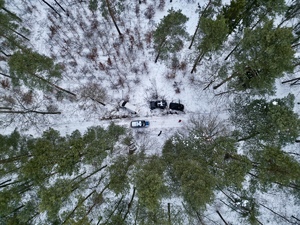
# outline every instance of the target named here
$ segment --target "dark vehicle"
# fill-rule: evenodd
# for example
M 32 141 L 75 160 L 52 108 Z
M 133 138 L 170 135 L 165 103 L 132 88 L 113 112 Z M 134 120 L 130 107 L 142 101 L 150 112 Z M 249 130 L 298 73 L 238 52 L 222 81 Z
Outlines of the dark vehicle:
M 170 109 L 173 110 L 184 111 L 184 105 L 179 103 L 170 103 L 169 106 Z
M 152 110 L 157 108 L 164 109 L 167 107 L 167 102 L 164 100 L 160 100 L 158 101 L 150 101 L 150 109 Z
M 137 128 L 148 127 L 150 123 L 148 122 L 150 121 L 141 120 L 137 120 L 135 121 L 131 121 L 130 127 L 131 126 L 133 128 Z

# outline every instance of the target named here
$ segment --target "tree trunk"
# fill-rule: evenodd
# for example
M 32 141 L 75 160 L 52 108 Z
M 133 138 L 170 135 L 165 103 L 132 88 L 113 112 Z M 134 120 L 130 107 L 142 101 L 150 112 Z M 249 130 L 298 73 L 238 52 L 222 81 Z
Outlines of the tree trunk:
M 217 186 L 220 191 L 229 199 L 231 199 L 229 200 L 233 203 L 235 203 L 235 200 L 221 189 L 221 188 Z
M 237 44 L 225 58 L 226 61 L 233 53 L 236 49 L 237 49 L 241 42 L 241 39 Z
M 168 216 L 168 224 L 171 225 L 171 213 L 170 210 L 171 212 L 170 207 L 170 203 L 167 204 Z
M 131 195 L 131 199 L 128 205 L 127 211 L 126 212 L 123 218 L 123 222 L 125 220 L 132 206 L 132 203 L 135 195 L 136 189 L 136 187 L 134 187 L 132 197 Z
M 9 14 L 13 17 L 17 19 L 18 20 L 20 21 L 18 22 L 22 22 L 22 19 L 15 14 L 10 11 L 7 9 L 3 7 L 1 9 L 8 13 Z
M 289 152 L 285 152 L 284 150 L 284 153 L 292 155 L 295 155 L 299 157 L 300 155 L 299 153 Z M 299 143 L 300 141 L 298 140 L 295 141 Z
M 8 110 L 6 111 L 0 110 L 0 115 L 1 113 L 8 114 L 22 114 L 33 113 L 46 115 L 49 114 L 61 114 L 61 112 L 52 112 L 38 111 L 32 110 L 22 111 Z
M 77 178 L 82 177 L 82 174 L 83 176 L 86 172 L 85 170 L 84 172 L 80 174 L 74 178 L 73 177 L 72 182 L 76 180 Z
M 64 8 L 56 1 L 58 0 L 54 0 L 57 5 L 65 12 L 66 12 Z
M 299 77 L 297 78 L 296 78 L 288 80 L 281 82 L 283 84 L 291 82 L 295 82 L 296 80 L 296 82 L 300 80 L 300 77 Z
M 7 184 L 2 183 L 4 184 L 0 186 L 0 188 L 3 188 L 13 184 L 15 184 L 23 182 L 24 181 L 18 180 L 14 181 L 10 183 L 7 183 L 9 180 L 5 182 Z M 25 181 L 25 182 L 19 185 L 20 186 L 25 185 L 29 183 L 29 181 Z
M 13 29 L 7 26 L 2 24 L 4 27 L 10 30 L 18 35 L 23 38 L 27 40 L 28 41 L 30 41 L 30 39 L 29 39 L 20 33 Z
M 275 181 L 271 182 L 281 186 L 295 189 L 299 191 L 300 190 L 300 186 L 299 188 L 298 186 L 293 184 L 294 183 L 291 183 L 288 185 L 283 184 Z M 256 175 L 250 172 L 248 172 L 248 174 L 256 178 L 257 179 L 258 179 L 260 178 Z
M 207 86 L 203 89 L 203 91 L 209 88 L 210 86 L 214 81 L 215 80 L 211 80 Z
M 8 215 L 12 214 L 16 212 L 25 206 L 25 205 L 22 204 L 22 205 L 18 207 L 9 213 Z
M 76 96 L 77 95 L 73 93 L 54 84 L 48 81 L 42 77 L 39 76 L 35 74 L 30 74 L 33 76 L 43 81 L 51 86 L 55 87 L 57 89 L 67 93 L 74 96 L 75 98 Z
M 243 37 L 236 45 L 232 50 L 226 57 L 225 60 L 227 60 L 238 47 L 241 43 L 243 39 Z M 253 30 L 256 26 L 258 23 L 262 21 L 263 17 L 259 19 L 250 29 L 251 30 Z M 253 1 L 252 6 L 253 4 L 253 3 L 256 1 Z
M 137 205 L 136 213 L 135 214 L 134 225 L 137 225 L 138 216 L 139 212 L 139 205 Z
M 206 6 L 202 13 L 201 12 L 201 16 L 199 18 L 196 29 L 194 33 L 189 47 L 187 48 L 190 49 L 191 49 L 192 46 L 196 35 L 199 28 L 200 22 L 201 19 L 203 15 L 206 11 L 210 5 L 211 4 L 211 0 L 209 0 L 209 1 Z
M 109 221 L 112 216 L 118 208 L 123 199 L 124 195 L 123 194 L 113 210 L 110 214 L 107 219 L 103 224 L 104 225 L 106 225 Z
M 61 17 L 61 16 L 49 3 L 44 0 L 41 0 L 49 7 L 57 14 Z
M 97 100 L 91 97 L 88 97 L 92 100 L 95 101 L 104 106 L 106 105 L 104 103 Z
M 233 78 L 237 76 L 238 75 L 234 74 L 230 76 L 222 81 L 218 84 L 214 86 L 213 87 L 214 90 L 218 88 Z
M 238 142 L 248 140 L 254 137 L 259 134 L 259 132 L 255 132 L 245 137 L 241 138 L 237 140 Z
M 295 224 L 289 220 L 285 217 L 276 212 L 268 207 L 260 203 L 258 204 L 267 209 L 276 215 L 288 222 L 292 224 Z
M 4 51 L 0 50 L 1 53 L 7 57 L 10 57 L 12 55 L 10 54 L 6 54 Z
M 1 184 L 0 182 L 0 187 L 1 189 L 2 185 L 10 181 L 11 181 L 11 179 L 7 179 L 9 180 L 3 181 Z
M 115 19 L 115 18 L 110 6 L 109 0 L 105 0 L 108 8 L 109 13 L 113 21 L 114 25 L 116 28 L 119 35 L 120 36 L 122 36 L 122 34 L 118 27 L 116 22 Z
M 23 49 L 23 46 L 22 46 L 17 42 L 15 38 L 11 36 L 7 36 L 2 33 L 0 33 L 0 36 L 6 39 L 7 39 L 7 40 L 10 44 L 19 48 L 19 49 Z
M 198 220 L 201 225 L 205 225 L 205 223 L 204 223 L 202 218 L 201 217 L 201 216 L 197 210 L 195 208 L 191 207 L 192 211 L 187 208 L 183 202 L 181 202 L 184 209 L 188 214 L 192 214 L 193 211 L 195 213 Z
M 166 41 L 166 37 L 159 46 L 158 50 L 158 54 L 157 55 L 154 62 L 157 63 L 159 57 L 161 53 L 161 48 L 165 45 Z
M 8 110 L 12 110 L 12 108 L 10 107 L 0 107 L 0 110 L 4 109 Z M 0 162 L 1 164 L 1 159 Z
M 76 188 L 71 191 L 73 191 L 77 189 L 78 188 L 78 184 L 79 184 L 83 181 L 95 174 L 103 169 L 107 167 L 107 165 L 104 166 L 93 172 L 87 176 L 83 178 L 72 186 Z
M 32 155 L 28 154 L 24 154 L 26 155 L 20 155 L 8 158 L 2 159 L 0 159 L 0 164 L 2 164 L 16 161 L 24 157 L 32 157 Z M 0 108 L 1 110 L 1 106 Z
M 92 210 L 98 203 L 96 201 L 89 209 L 85 214 L 86 215 L 82 216 L 83 220 L 86 216 L 88 216 Z M 99 195 L 103 195 L 102 194 L 104 191 L 105 190 L 107 189 L 109 185 L 106 185 L 103 189 L 99 194 Z
M 36 213 L 27 220 L 25 224 L 29 224 L 29 220 L 30 221 L 34 218 L 40 214 L 40 212 L 38 212 Z
M 215 96 L 220 96 L 225 94 L 229 94 L 235 91 L 233 90 L 230 90 L 226 91 L 215 94 Z
M 197 64 L 201 61 L 205 54 L 206 53 L 200 53 L 198 57 L 196 58 L 195 62 L 191 71 L 191 74 L 195 71 Z
M 8 75 L 0 72 L 0 75 L 10 78 L 12 77 Z
M 96 190 L 94 190 L 89 194 L 82 200 L 78 203 L 77 204 L 76 206 L 72 211 L 65 219 L 62 224 L 65 224 L 74 213 L 78 207 L 80 207 L 90 196 L 96 192 Z
M 156 57 L 154 62 L 157 63 L 158 59 L 160 55 L 160 51 L 159 51 Z
M 75 98 L 76 96 L 76 94 L 71 92 L 56 85 L 48 81 L 44 78 L 35 74 L 30 74 L 33 76 L 43 81 L 53 87 L 68 94 L 73 95 Z M 0 72 L 1 75 L 11 78 L 11 76 L 4 74 Z M 21 78 L 16 78 L 19 79 Z
M 292 214 L 292 218 L 293 218 L 299 222 L 300 222 L 300 219 L 299 219 L 293 215 Z
M 217 213 L 221 219 L 225 224 L 225 225 L 229 225 L 228 224 L 225 220 L 221 214 L 217 209 L 216 211 Z

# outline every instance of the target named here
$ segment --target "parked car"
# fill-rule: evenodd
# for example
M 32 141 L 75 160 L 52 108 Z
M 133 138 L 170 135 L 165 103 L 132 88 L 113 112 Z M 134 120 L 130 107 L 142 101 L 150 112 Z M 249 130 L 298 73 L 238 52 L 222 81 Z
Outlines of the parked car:
M 127 109 L 131 112 L 135 114 L 138 114 L 138 111 L 136 107 L 128 102 L 129 101 L 122 100 L 119 105 L 121 105 L 119 106 Z
M 164 109 L 167 107 L 167 102 L 164 100 L 160 100 L 158 101 L 150 101 L 150 109 L 152 110 L 157 108 Z
M 141 120 L 134 120 L 136 121 L 131 121 L 130 126 L 133 128 L 137 128 L 148 127 L 150 125 L 149 121 Z
M 172 110 L 184 111 L 184 105 L 179 103 L 175 103 L 171 102 L 169 105 L 169 108 Z

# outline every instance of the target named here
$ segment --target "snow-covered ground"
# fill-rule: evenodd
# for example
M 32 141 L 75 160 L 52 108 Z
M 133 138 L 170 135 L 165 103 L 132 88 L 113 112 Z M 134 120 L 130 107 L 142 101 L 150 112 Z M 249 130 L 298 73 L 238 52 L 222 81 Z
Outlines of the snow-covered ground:
M 188 49 L 189 41 L 185 42 L 184 50 L 177 55 L 181 62 L 185 62 L 188 66 L 182 70 L 173 70 L 161 60 L 154 64 L 155 54 L 152 43 L 147 43 L 145 34 L 153 30 L 169 9 L 181 10 L 189 19 L 186 24 L 187 32 L 192 35 L 196 27 L 198 19 L 198 1 L 179 0 L 166 1 L 164 10 L 156 10 L 153 19 L 149 20 L 145 18 L 144 14 L 150 4 L 157 8 L 159 1 L 149 1 L 145 4 L 138 5 L 140 12 L 136 15 L 136 4 L 130 1 L 126 2 L 124 11 L 118 21 L 121 30 L 124 34 L 125 45 L 118 45 L 121 41 L 113 24 L 103 19 L 99 10 L 93 15 L 87 7 L 87 3 L 78 3 L 71 0 L 62 1 L 61 5 L 69 11 L 69 17 L 64 13 L 53 0 L 48 1 L 62 15 L 61 19 L 45 4 L 41 1 L 31 0 L 25 1 L 7 1 L 7 6 L 11 11 L 15 12 L 23 19 L 24 25 L 31 33 L 29 46 L 38 52 L 54 58 L 56 62 L 64 65 L 63 80 L 58 84 L 78 95 L 76 100 L 69 100 L 67 97 L 60 101 L 56 101 L 55 97 L 50 96 L 51 100 L 62 114 L 49 116 L 37 126 L 27 127 L 23 132 L 38 136 L 50 126 L 54 129 L 59 130 L 62 135 L 70 134 L 77 129 L 83 133 L 89 126 L 101 126 L 106 127 L 112 122 L 130 129 L 130 120 L 141 119 L 150 121 L 150 128 L 130 130 L 134 137 L 143 138 L 156 147 L 148 150 L 147 154 L 160 154 L 164 141 L 178 131 L 185 131 L 189 126 L 189 120 L 191 116 L 212 114 L 218 116 L 221 120 L 226 121 L 228 117 L 227 111 L 230 97 L 224 96 L 215 96 L 222 91 L 221 87 L 217 92 L 209 88 L 203 90 L 209 83 L 214 71 L 214 65 L 218 62 L 222 63 L 222 56 L 213 56 L 213 60 L 204 60 L 198 67 L 197 73 L 191 74 L 193 51 Z M 287 204 L 286 196 L 282 193 L 274 195 L 267 193 L 257 197 L 264 199 L 266 205 L 283 215 L 294 215 L 299 217 L 299 207 L 290 198 Z M 219 204 L 219 199 L 225 199 L 220 192 L 215 201 L 207 210 L 205 215 L 210 218 L 211 224 L 223 224 L 215 212 L 216 208 L 233 224 L 242 224 L 233 212 Z M 91 81 L 105 90 L 107 97 L 104 106 L 90 100 L 84 101 L 80 96 L 79 89 L 89 84 Z M 157 92 L 159 99 L 164 99 L 168 102 L 181 102 L 185 107 L 185 113 L 170 114 L 158 109 L 151 111 L 149 107 L 149 102 Z M 295 94 L 296 100 L 300 102 L 299 89 L 277 81 L 276 97 L 283 97 L 291 92 Z M 132 117 L 130 113 L 124 109 L 119 108 L 118 104 L 122 99 L 126 99 L 139 108 L 140 115 Z M 274 215 L 265 209 L 259 217 L 263 224 L 285 224 L 285 221 L 274 221 Z M 17 120 L 16 122 L 0 129 L 2 134 L 6 134 L 19 127 Z M 92 60 L 86 56 L 91 53 L 93 48 L 97 48 L 97 56 Z M 56 26 L 57 32 L 51 35 L 50 26 Z M 295 104 L 295 111 L 300 114 L 300 105 Z M 102 70 L 99 66 L 100 61 L 108 70 Z M 206 5 L 208 1 L 199 1 L 202 7 Z M 132 36 L 134 40 L 131 47 L 130 40 Z M 300 75 L 299 71 L 293 76 L 296 77 Z M 1 63 L 0 67 L 5 68 L 5 64 Z M 93 21 L 98 23 L 93 28 Z M 143 43 L 142 47 L 138 46 L 139 42 Z M 112 65 L 107 62 L 110 57 Z M 295 146 L 288 147 L 296 150 Z M 30 10 L 26 7 L 30 5 Z M 161 135 L 157 136 L 161 130 Z

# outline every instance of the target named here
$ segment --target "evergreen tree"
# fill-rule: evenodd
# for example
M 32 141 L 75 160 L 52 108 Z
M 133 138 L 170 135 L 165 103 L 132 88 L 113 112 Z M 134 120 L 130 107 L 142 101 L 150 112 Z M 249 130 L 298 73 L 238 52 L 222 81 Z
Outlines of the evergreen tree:
M 5 7 L 5 0 L 0 0 L 0 9 L 4 10 L 5 12 L 9 14 L 9 16 L 10 16 L 14 19 L 19 20 L 17 21 L 22 22 L 21 17 L 20 19 L 17 15 L 6 8 Z
M 61 78 L 61 70 L 59 65 L 55 65 L 52 59 L 46 56 L 38 54 L 37 52 L 33 52 L 31 49 L 23 48 L 22 51 L 18 51 L 13 54 L 9 59 L 8 63 L 10 68 L 10 74 L 12 81 L 14 85 L 20 85 L 20 80 L 22 80 L 26 86 L 33 88 L 44 89 L 47 87 L 49 88 L 49 84 L 54 82 Z
M 202 18 L 208 18 L 212 19 L 217 11 L 217 10 L 221 5 L 221 1 L 219 0 L 209 0 L 207 4 L 203 10 L 200 9 L 199 13 L 199 17 L 198 21 L 197 26 L 193 35 L 192 38 L 191 42 L 189 46 L 189 48 L 190 50 L 194 42 L 195 38 L 198 34 L 199 37 L 199 30 L 200 24 L 202 20 Z
M 294 183 L 299 180 L 300 172 L 300 163 L 295 159 L 283 151 L 279 147 L 271 146 L 265 146 L 262 150 L 258 151 L 253 151 L 252 154 L 257 166 L 254 167 L 256 176 L 252 179 L 258 179 L 259 183 L 263 189 L 273 186 L 275 184 L 282 184 L 278 187 L 284 187 L 288 186 L 292 183 Z
M 78 172 L 79 168 L 79 164 L 80 164 L 84 147 L 84 143 L 81 134 L 78 130 L 75 130 L 71 135 L 66 137 L 66 141 L 62 143 L 60 147 L 59 146 L 59 151 L 61 151 L 63 155 L 60 159 L 58 163 L 57 172 L 63 175 L 66 174 L 71 175 Z
M 93 13 L 97 10 L 98 6 L 98 0 L 90 0 L 89 3 L 89 8 Z
M 57 171 L 53 170 L 55 165 L 62 159 L 64 153 L 61 150 L 60 145 L 66 140 L 60 136 L 59 132 L 53 129 L 49 129 L 43 133 L 42 137 L 34 140 L 28 146 L 30 149 L 32 156 L 31 160 L 22 167 L 20 175 L 23 179 L 32 181 L 35 186 L 41 183 L 47 182 L 53 175 L 57 173 Z
M 109 188 L 117 194 L 123 193 L 128 191 L 130 187 L 129 184 L 130 179 L 129 178 L 129 172 L 130 168 L 135 161 L 136 159 L 135 155 L 130 155 L 128 156 L 119 156 L 112 164 L 109 168 L 110 175 L 110 179 Z
M 226 23 L 228 27 L 228 32 L 229 34 L 233 32 L 235 30 L 239 23 L 242 19 L 244 15 L 244 11 L 246 6 L 246 1 L 244 0 L 232 0 L 231 2 L 230 0 L 230 5 L 224 5 L 222 11 L 223 11 L 223 15 L 226 21 Z
M 226 20 L 227 25 L 229 30 L 229 34 L 236 30 L 239 26 L 241 31 L 244 28 L 248 28 L 254 23 L 258 20 L 264 17 L 275 17 L 275 15 L 279 13 L 279 14 L 283 13 L 286 8 L 285 1 L 283 0 L 271 0 L 273 1 L 267 0 L 232 0 L 229 5 L 223 6 L 222 14 Z
M 241 223 L 243 224 L 248 223 L 246 224 L 257 225 L 262 223 L 256 218 L 260 215 L 259 208 L 259 206 L 256 199 L 254 198 L 253 193 L 249 192 L 249 190 L 247 189 L 235 190 L 237 189 L 227 189 L 228 193 L 223 192 L 226 196 L 228 200 L 228 206 L 234 211 L 240 214 L 241 216 Z
M 243 100 L 236 98 L 235 104 L 231 108 L 231 120 L 238 132 L 238 141 L 254 141 L 254 143 L 271 143 L 276 146 L 283 146 L 289 143 L 293 143 L 299 135 L 300 127 L 300 123 L 299 116 L 293 111 L 294 101 L 294 96 L 291 94 L 281 99 L 274 99 L 268 102 L 267 100 L 263 99 L 250 100 L 249 97 Z
M 202 37 L 198 39 L 201 39 L 200 43 L 197 48 L 198 49 L 197 53 L 198 55 L 194 63 L 194 64 L 193 68 L 191 72 L 192 74 L 195 70 L 198 63 L 199 64 L 205 54 L 216 51 L 220 49 L 224 41 L 226 40 L 228 32 L 228 29 L 226 25 L 225 20 L 225 19 L 221 17 L 215 20 L 208 18 L 202 18 L 200 22 L 200 26 L 201 36 Z
M 167 141 L 163 149 L 163 157 L 167 165 L 168 170 L 168 174 L 172 181 L 172 189 L 178 194 L 182 195 L 188 206 L 195 210 L 203 210 L 207 204 L 211 202 L 214 198 L 214 191 L 217 187 L 221 189 L 225 187 L 232 186 L 241 187 L 246 175 L 252 167 L 247 158 L 237 154 L 236 145 L 236 141 L 229 136 L 229 134 L 218 121 L 211 118 L 204 117 L 193 120 L 198 123 L 190 132 L 187 136 L 176 135 Z
M 12 45 L 13 49 L 15 48 L 14 44 L 16 44 L 15 37 L 16 39 L 16 36 L 20 37 L 28 41 L 29 41 L 29 39 L 19 32 L 17 30 L 19 27 L 19 22 L 23 21 L 13 13 L 8 10 L 5 8 L 4 7 L 4 1 L 1 1 L 0 4 L 0 8 L 1 8 L 6 12 L 2 12 L 0 9 L 0 36 L 4 38 Z M 28 34 L 28 30 L 23 28 L 23 31 L 27 33 L 24 35 Z
M 164 167 L 162 160 L 156 156 L 152 156 L 144 162 L 136 173 L 135 183 L 137 191 L 137 195 L 139 199 L 139 203 L 150 211 L 155 212 L 157 208 L 159 208 L 161 198 L 162 198 L 166 191 L 164 182 L 165 182 L 163 177 Z
M 163 18 L 154 32 L 154 47 L 157 54 L 155 61 L 156 63 L 159 57 L 164 59 L 168 58 L 169 53 L 173 53 L 177 52 L 182 49 L 183 45 L 183 39 L 187 37 L 187 34 L 185 30 L 185 24 L 188 19 L 186 16 L 181 13 L 181 10 L 175 11 L 172 9 L 168 11 L 168 15 Z
M 47 212 L 47 220 L 50 222 L 56 222 L 60 221 L 59 216 L 59 210 L 68 202 L 67 200 L 72 192 L 73 187 L 72 186 L 72 181 L 67 179 L 58 179 L 53 186 L 46 188 L 44 187 L 39 190 L 39 197 L 41 201 L 39 205 L 41 212 Z
M 82 154 L 83 158 L 83 162 L 90 164 L 92 162 L 98 161 L 99 165 L 107 155 L 109 153 L 113 152 L 115 143 L 117 142 L 120 136 L 121 135 L 125 133 L 125 128 L 114 124 L 115 123 L 111 123 L 108 128 L 107 130 L 106 130 L 101 127 L 92 127 L 88 128 L 87 132 L 83 135 L 83 140 L 85 144 L 85 147 Z
M 123 11 L 124 10 L 123 1 L 125 0 L 119 0 L 115 2 L 114 3 L 113 5 L 110 1 L 111 0 L 101 0 L 100 11 L 101 9 L 102 15 L 105 19 L 108 19 L 108 14 L 112 20 L 115 27 L 118 32 L 119 36 L 122 36 L 122 32 L 120 30 L 118 25 L 117 24 L 117 15 Z M 92 4 L 95 5 L 95 3 Z
M 294 51 L 292 48 L 291 44 L 293 40 L 293 35 L 290 28 L 273 28 L 273 21 L 268 21 L 264 25 L 253 30 L 249 29 L 245 30 L 243 38 L 235 54 L 236 62 L 234 66 L 234 71 L 232 75 L 213 88 L 216 89 L 226 82 L 231 80 L 230 86 L 237 90 L 243 90 L 250 89 L 260 94 L 271 93 L 273 92 L 275 79 L 283 76 L 285 72 L 292 72 L 294 68 Z

